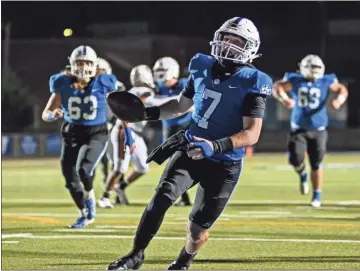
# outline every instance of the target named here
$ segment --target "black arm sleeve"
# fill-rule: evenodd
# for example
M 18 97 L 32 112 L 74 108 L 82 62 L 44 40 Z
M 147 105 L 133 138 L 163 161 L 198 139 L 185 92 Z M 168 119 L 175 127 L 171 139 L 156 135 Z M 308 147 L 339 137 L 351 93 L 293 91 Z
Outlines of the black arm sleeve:
M 263 118 L 265 113 L 266 103 L 267 96 L 266 95 L 256 94 L 247 94 L 242 105 L 242 115 L 247 117 L 258 118 Z
M 195 93 L 193 81 L 191 74 L 188 78 L 187 82 L 184 88 L 181 93 L 181 94 L 187 98 L 192 99 Z

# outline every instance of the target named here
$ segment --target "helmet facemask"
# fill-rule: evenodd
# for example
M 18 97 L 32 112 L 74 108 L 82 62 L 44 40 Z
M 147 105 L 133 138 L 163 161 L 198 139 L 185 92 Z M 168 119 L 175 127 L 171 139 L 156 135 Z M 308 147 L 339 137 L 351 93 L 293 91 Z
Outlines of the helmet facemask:
M 241 35 L 228 32 L 221 31 L 221 32 L 217 31 L 214 36 L 214 40 L 210 44 L 212 47 L 211 54 L 216 58 L 221 61 L 222 60 L 229 60 L 233 62 L 244 64 L 250 60 L 255 55 L 257 51 L 259 46 L 257 41 L 250 38 L 247 38 Z M 235 44 L 233 42 L 238 40 L 243 42 Z
M 97 68 L 95 63 L 93 61 L 83 60 L 76 60 L 72 63 L 71 64 L 71 70 L 72 74 L 76 76 L 78 79 L 83 80 L 87 80 L 96 75 Z

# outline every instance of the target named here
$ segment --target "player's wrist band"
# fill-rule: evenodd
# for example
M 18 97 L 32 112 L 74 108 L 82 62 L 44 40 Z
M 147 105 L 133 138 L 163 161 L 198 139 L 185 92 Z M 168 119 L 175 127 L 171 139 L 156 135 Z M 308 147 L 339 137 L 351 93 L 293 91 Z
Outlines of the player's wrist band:
M 342 94 L 340 94 L 337 96 L 337 100 L 342 104 L 346 101 L 346 97 Z
M 213 141 L 214 153 L 224 153 L 233 151 L 233 144 L 230 138 L 231 137 L 226 137 L 228 138 L 224 138 L 217 140 Z
M 53 121 L 58 119 L 58 117 L 57 119 L 51 111 L 50 114 L 49 112 L 47 117 L 49 121 Z
M 150 107 L 146 107 L 145 110 L 146 117 L 144 118 L 147 120 L 159 120 L 160 114 L 160 108 L 157 106 L 154 106 Z
M 289 99 L 288 95 L 283 91 L 281 91 L 278 96 L 279 101 L 283 102 Z

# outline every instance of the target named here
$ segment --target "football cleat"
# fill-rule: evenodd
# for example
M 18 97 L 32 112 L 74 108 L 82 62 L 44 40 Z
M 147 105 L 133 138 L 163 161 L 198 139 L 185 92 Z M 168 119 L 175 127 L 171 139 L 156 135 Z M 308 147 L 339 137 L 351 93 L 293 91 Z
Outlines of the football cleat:
M 169 266 L 168 269 L 169 270 L 188 270 L 189 268 L 189 266 L 185 264 L 181 264 L 177 261 L 172 262 Z
M 303 195 L 305 195 L 309 193 L 309 186 L 307 180 L 307 173 L 305 173 L 301 175 L 300 180 L 300 193 Z
M 144 254 L 143 252 L 139 252 L 135 254 L 134 253 L 130 253 L 122 258 L 119 259 L 108 265 L 107 270 L 137 270 L 143 265 L 144 261 Z
M 320 208 L 321 206 L 321 201 L 317 200 L 314 200 L 311 202 L 311 206 L 315 208 Z
M 98 206 L 101 208 L 112 208 L 114 207 L 109 198 L 103 197 L 99 200 L 98 201 Z
M 73 228 L 83 228 L 90 224 L 92 224 L 94 221 L 94 219 L 88 219 L 84 217 L 81 217 L 77 219 L 73 224 L 68 227 Z

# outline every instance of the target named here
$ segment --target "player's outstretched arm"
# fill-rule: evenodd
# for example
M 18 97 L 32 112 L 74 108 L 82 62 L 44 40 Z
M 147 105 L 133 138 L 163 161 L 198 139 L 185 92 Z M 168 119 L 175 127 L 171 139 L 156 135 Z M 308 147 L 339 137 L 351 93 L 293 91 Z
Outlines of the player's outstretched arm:
M 290 93 L 292 89 L 292 84 L 289 82 L 285 80 L 279 80 L 274 83 L 273 88 L 272 94 L 274 98 L 281 102 L 283 104 L 290 109 L 294 106 L 294 102 L 288 95 L 288 93 Z
M 193 102 L 192 99 L 185 97 L 182 93 L 177 96 L 157 106 L 147 107 L 146 110 L 146 119 L 149 120 L 163 120 L 175 118 L 180 116 L 184 114 L 193 106 Z
M 63 117 L 63 111 L 59 108 L 61 104 L 61 95 L 57 93 L 52 93 L 44 110 L 43 109 L 42 118 L 45 122 L 51 122 Z
M 329 86 L 329 90 L 338 94 L 336 98 L 332 101 L 332 106 L 337 110 L 344 104 L 348 97 L 348 90 L 345 85 L 342 84 L 338 82 L 335 82 Z

